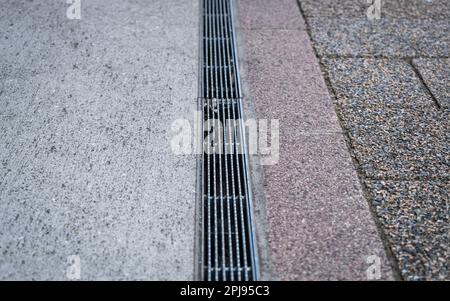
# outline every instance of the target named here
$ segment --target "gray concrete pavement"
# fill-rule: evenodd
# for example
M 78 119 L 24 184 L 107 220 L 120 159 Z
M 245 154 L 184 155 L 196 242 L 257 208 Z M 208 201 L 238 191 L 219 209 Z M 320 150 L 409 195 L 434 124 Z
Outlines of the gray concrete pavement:
M 67 256 L 78 255 L 81 261 L 81 279 L 163 279 L 180 280 L 193 278 L 194 258 L 195 156 L 175 156 L 170 150 L 171 124 L 176 118 L 190 118 L 197 93 L 198 1 L 179 0 L 143 1 L 81 1 L 81 20 L 67 19 L 65 1 L 9 1 L 2 1 L 0 12 L 0 140 L 0 279 L 66 279 Z

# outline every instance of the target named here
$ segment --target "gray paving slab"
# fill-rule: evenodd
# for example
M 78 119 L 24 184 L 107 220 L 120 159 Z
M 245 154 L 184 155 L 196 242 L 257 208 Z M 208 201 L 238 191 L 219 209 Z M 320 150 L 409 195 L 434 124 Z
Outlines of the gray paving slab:
M 328 72 L 330 80 L 338 102 L 347 105 L 372 105 L 376 104 L 393 105 L 401 105 L 407 107 L 425 106 L 430 107 L 434 106 L 434 101 L 426 88 L 423 84 L 411 65 L 404 60 L 381 59 L 345 58 L 332 58 L 323 60 Z
M 449 110 L 441 111 L 431 108 L 407 107 L 378 105 L 352 106 L 341 106 L 339 110 L 342 122 L 350 137 L 350 142 L 362 173 L 366 177 L 370 179 L 390 179 L 394 180 L 407 179 L 436 179 L 443 178 L 447 179 L 450 172 L 450 149 L 448 141 L 450 140 L 450 131 Z
M 414 66 L 416 67 L 425 83 L 430 90 L 441 107 L 450 107 L 450 59 L 414 59 L 413 62 Z
M 193 278 L 194 260 L 195 185 L 196 169 L 194 156 L 176 156 L 170 149 L 171 123 L 178 118 L 190 119 L 197 94 L 198 2 L 180 1 L 110 1 L 106 4 L 101 1 L 82 2 L 81 20 L 68 20 L 65 15 L 66 3 L 58 1 L 49 2 L 9 1 L 2 4 L 1 33 L 1 102 L 5 109 L 0 112 L 1 143 L 0 206 L 0 279 L 66 279 L 67 256 L 78 255 L 81 261 L 81 280 L 108 280 L 115 279 L 184 280 Z
M 375 209 L 384 229 L 387 238 L 391 243 L 391 248 L 397 259 L 404 280 L 450 280 L 450 247 L 449 243 L 450 223 L 450 186 L 448 181 L 427 181 L 423 182 L 411 181 L 369 181 L 367 182 Z
M 449 39 L 448 35 L 450 8 L 448 1 L 392 0 L 382 1 L 381 20 L 368 21 L 366 14 L 369 4 L 365 1 L 299 0 L 303 13 L 306 17 L 313 43 L 330 81 L 330 85 L 336 96 L 338 114 L 343 128 L 347 132 L 351 149 L 360 175 L 365 181 L 370 200 L 380 222 L 403 280 L 427 280 L 448 279 L 448 216 L 450 160 L 449 135 L 450 127 L 448 107 L 445 103 L 447 89 L 446 80 L 448 71 Z
M 450 24 L 448 20 L 434 20 L 400 19 L 385 17 L 375 22 L 373 22 L 364 17 L 358 18 L 344 18 L 332 19 L 323 17 L 309 19 L 311 34 L 315 46 L 320 56 L 373 56 L 396 57 L 448 57 L 449 53 L 450 37 L 447 32 Z
M 382 15 L 398 18 L 425 19 L 442 20 L 448 20 L 450 17 L 450 6 L 447 0 L 383 0 L 382 3 Z
M 450 18 L 450 8 L 446 0 L 434 0 L 430 1 L 420 0 L 383 0 L 381 3 L 381 18 L 386 16 L 395 18 L 426 19 L 444 20 Z M 370 7 L 371 3 L 365 0 L 342 0 L 338 1 L 334 0 L 299 0 L 306 17 L 331 17 L 335 18 L 356 17 L 362 17 L 366 16 L 367 9 Z
M 304 29 L 305 25 L 303 20 L 296 0 L 243 0 L 238 2 L 239 10 L 240 14 L 239 19 L 239 26 L 246 29 Z
M 339 1 L 331 0 L 299 0 L 301 7 L 305 17 L 360 17 L 365 15 L 366 7 L 368 7 L 365 0 L 343 0 Z

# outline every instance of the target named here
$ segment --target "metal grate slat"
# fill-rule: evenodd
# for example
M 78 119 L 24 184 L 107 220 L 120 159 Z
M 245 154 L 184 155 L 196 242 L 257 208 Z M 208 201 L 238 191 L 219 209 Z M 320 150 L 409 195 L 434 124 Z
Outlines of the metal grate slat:
M 204 137 L 202 164 L 202 195 L 201 214 L 202 250 L 200 266 L 201 278 L 209 281 L 258 280 L 258 261 L 252 217 L 252 197 L 250 183 L 247 147 L 243 119 L 243 111 L 235 33 L 233 22 L 233 0 L 202 0 L 202 35 L 201 39 L 202 55 L 200 66 L 201 76 L 199 105 L 202 109 Z
M 233 242 L 233 233 L 236 237 L 236 232 L 232 233 L 231 210 L 231 205 L 235 200 L 235 199 L 230 190 L 229 176 L 228 169 L 228 160 L 227 155 L 224 156 L 225 170 L 225 177 L 227 205 L 227 211 L 226 215 L 227 219 L 228 241 L 228 259 L 229 267 L 231 268 L 227 268 L 229 278 L 224 271 L 224 279 L 234 280 L 234 273 L 233 269 L 234 265 Z M 221 38 L 222 62 L 223 64 L 221 70 L 223 74 L 223 83 L 225 91 L 224 95 L 221 93 L 221 99 L 225 98 L 225 102 L 222 102 L 221 106 L 222 108 L 222 116 L 226 117 L 225 107 L 229 108 L 228 100 L 228 96 L 227 73 L 225 68 L 231 68 L 227 63 L 227 58 L 225 50 L 225 45 L 229 40 L 223 37 Z M 222 37 L 224 34 L 223 18 L 221 18 L 220 28 Z M 224 137 L 228 137 L 229 132 L 226 126 L 224 128 Z M 225 2 L 221 1 L 221 16 L 223 16 L 224 8 L 224 3 Z M 225 150 L 228 145 L 225 138 L 224 144 Z M 224 254 L 224 258 L 227 256 Z M 230 197 L 232 198 L 230 201 Z

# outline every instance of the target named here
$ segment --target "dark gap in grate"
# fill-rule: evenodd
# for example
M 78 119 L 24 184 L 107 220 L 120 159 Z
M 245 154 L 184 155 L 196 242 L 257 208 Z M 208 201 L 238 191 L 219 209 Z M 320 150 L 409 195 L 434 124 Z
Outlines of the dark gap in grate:
M 203 125 L 205 142 L 202 163 L 202 213 L 201 224 L 202 238 L 201 277 L 205 280 L 258 280 L 258 264 L 254 231 L 252 221 L 252 201 L 248 165 L 248 159 L 243 120 L 243 109 L 240 89 L 239 72 L 232 12 L 232 0 L 202 0 L 202 29 L 201 91 L 200 106 L 203 111 Z

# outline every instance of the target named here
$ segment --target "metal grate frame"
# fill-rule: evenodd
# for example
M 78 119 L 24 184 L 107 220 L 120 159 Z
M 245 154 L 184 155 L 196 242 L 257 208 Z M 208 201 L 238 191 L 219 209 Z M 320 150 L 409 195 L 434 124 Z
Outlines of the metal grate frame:
M 247 143 L 246 143 L 243 108 L 233 15 L 233 0 L 202 0 L 201 29 L 200 90 L 199 105 L 203 114 L 203 152 L 201 162 L 201 187 L 200 222 L 199 229 L 201 233 L 200 279 L 211 281 L 242 281 L 259 280 L 258 261 L 253 221 L 252 198 L 250 180 Z

